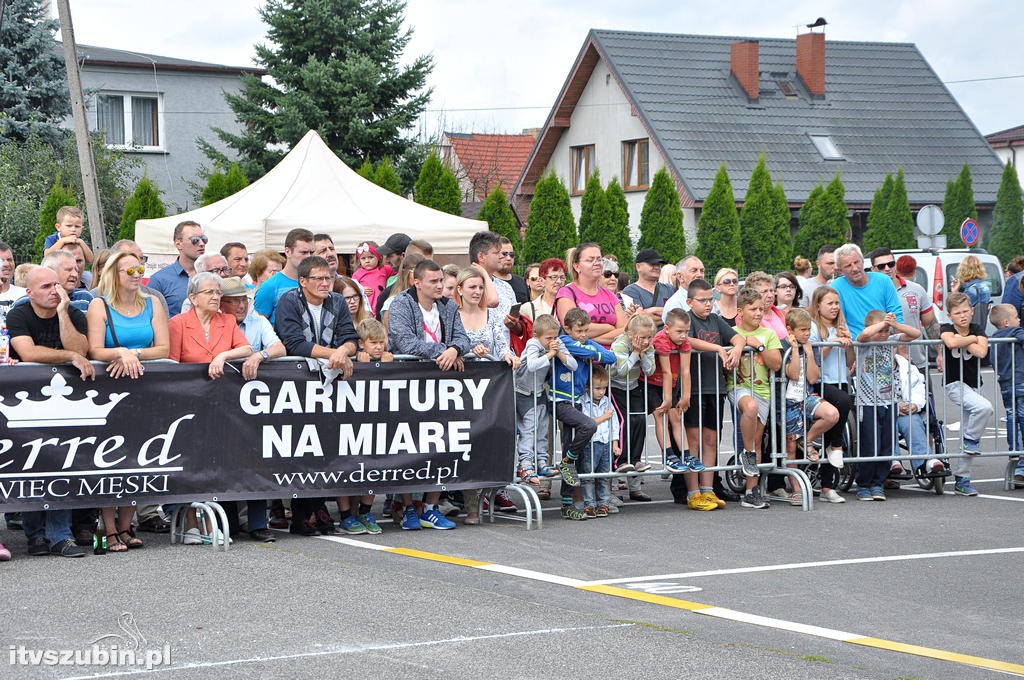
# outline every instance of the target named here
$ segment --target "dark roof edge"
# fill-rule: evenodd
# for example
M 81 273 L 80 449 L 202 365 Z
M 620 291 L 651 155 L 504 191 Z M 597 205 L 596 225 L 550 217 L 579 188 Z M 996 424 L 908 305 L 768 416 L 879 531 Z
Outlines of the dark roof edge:
M 755 36 L 736 36 L 657 32 L 631 31 L 608 29 L 591 29 L 591 34 L 598 33 L 620 35 L 659 36 L 675 38 L 688 38 L 745 41 L 785 41 L 794 42 L 795 38 Z M 867 41 L 837 40 L 828 40 L 826 44 L 836 44 L 861 46 L 874 45 L 916 47 L 915 43 L 907 42 Z
M 94 45 L 76 44 L 77 56 L 81 64 L 129 68 L 151 69 L 155 67 L 163 70 L 180 71 L 215 72 L 230 74 L 236 74 L 242 72 L 258 76 L 267 75 L 267 70 L 255 67 L 226 65 L 204 62 L 195 62 L 179 58 L 104 47 Z M 106 58 L 94 58 L 89 55 L 89 49 L 101 50 L 105 52 L 124 55 L 125 61 Z M 61 40 L 54 40 L 55 48 L 62 54 Z

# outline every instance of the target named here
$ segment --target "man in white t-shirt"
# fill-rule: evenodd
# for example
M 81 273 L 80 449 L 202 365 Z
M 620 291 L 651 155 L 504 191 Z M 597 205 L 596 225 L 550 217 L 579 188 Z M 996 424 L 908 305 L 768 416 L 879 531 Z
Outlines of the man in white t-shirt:
M 0 241 L 0 316 L 5 317 L 13 302 L 26 294 L 26 289 L 12 284 L 15 266 L 15 262 L 12 249 L 8 244 Z
M 816 289 L 825 285 L 830 285 L 835 275 L 836 268 L 835 253 L 837 246 L 833 245 L 824 245 L 818 249 L 816 264 L 817 274 L 801 284 L 802 296 L 799 305 L 804 308 L 810 307 L 811 297 Z
M 677 268 L 676 278 L 680 283 L 678 290 L 669 298 L 665 301 L 662 313 L 662 322 L 666 322 L 668 313 L 673 309 L 679 308 L 688 313 L 690 308 L 687 302 L 689 285 L 694 279 L 704 279 L 705 269 L 703 262 L 697 256 L 689 256 L 680 262 Z

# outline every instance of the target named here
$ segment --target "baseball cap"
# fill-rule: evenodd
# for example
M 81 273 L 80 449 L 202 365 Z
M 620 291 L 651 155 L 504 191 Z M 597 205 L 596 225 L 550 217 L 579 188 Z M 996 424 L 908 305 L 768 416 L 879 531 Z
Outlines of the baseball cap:
M 388 237 L 384 244 L 378 248 L 378 253 L 382 256 L 388 255 L 394 253 L 404 253 L 408 247 L 412 240 L 409 236 L 403 233 L 395 233 Z
M 666 260 L 664 260 L 656 250 L 652 248 L 650 248 L 639 251 L 634 261 L 638 263 L 659 264 L 666 264 Z

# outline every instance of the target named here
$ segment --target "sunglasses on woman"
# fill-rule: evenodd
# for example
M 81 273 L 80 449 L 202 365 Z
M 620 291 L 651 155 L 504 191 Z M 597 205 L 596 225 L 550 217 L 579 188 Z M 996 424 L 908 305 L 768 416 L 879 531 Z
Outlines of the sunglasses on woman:
M 733 285 L 739 282 L 737 278 L 728 278 L 720 280 L 719 285 Z
M 607 271 L 606 270 L 603 274 L 604 279 L 605 278 L 611 278 L 617 276 L 617 272 Z
M 120 270 L 130 276 L 141 275 L 144 273 L 144 267 L 140 265 L 138 266 L 130 267 Z

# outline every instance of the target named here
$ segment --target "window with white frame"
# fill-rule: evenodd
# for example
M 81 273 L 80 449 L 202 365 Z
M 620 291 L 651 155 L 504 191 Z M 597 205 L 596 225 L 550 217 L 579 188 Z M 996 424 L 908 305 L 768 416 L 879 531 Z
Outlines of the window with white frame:
M 649 185 L 649 146 L 648 139 L 638 139 L 623 142 L 623 165 L 624 189 L 646 189 Z
M 163 147 L 161 120 L 162 116 L 161 97 L 153 94 L 109 93 L 101 93 L 96 96 L 96 129 L 104 134 L 106 144 L 112 146 L 145 149 L 158 149 Z
M 571 147 L 572 174 L 571 181 L 571 192 L 574 194 L 581 194 L 585 191 L 588 178 L 594 171 L 594 161 L 595 149 L 594 145 L 587 145 L 585 146 Z

